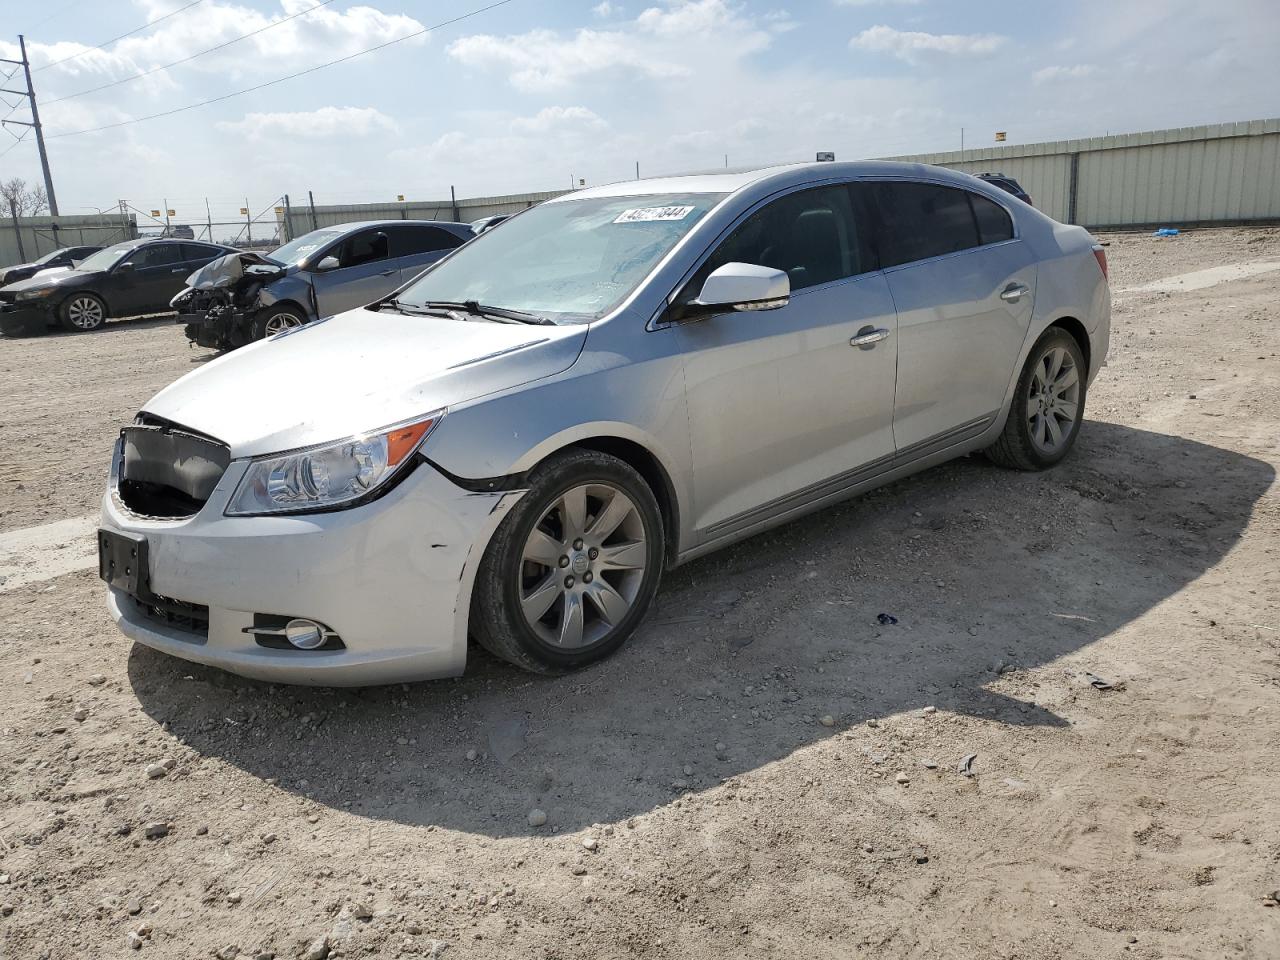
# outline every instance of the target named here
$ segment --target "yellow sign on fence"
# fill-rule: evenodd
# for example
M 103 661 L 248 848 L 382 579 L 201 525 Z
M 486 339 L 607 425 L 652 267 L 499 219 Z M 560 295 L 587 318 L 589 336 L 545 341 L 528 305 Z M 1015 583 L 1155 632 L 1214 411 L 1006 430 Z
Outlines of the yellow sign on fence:
M 995 142 L 1001 142 L 1006 141 L 1006 131 L 997 131 L 995 134 Z

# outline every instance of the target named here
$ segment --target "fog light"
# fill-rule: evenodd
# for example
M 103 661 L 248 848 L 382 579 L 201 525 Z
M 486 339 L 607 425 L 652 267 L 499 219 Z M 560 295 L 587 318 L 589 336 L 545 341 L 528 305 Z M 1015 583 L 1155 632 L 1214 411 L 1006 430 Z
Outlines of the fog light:
M 305 619 L 292 619 L 285 625 L 285 636 L 289 643 L 296 648 L 306 650 L 316 649 L 324 644 L 326 638 L 324 628 L 319 624 L 313 621 Z

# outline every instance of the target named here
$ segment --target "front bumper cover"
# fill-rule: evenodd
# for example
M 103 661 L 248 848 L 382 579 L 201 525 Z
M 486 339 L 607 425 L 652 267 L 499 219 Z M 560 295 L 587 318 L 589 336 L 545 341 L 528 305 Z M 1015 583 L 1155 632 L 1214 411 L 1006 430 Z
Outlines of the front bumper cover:
M 225 517 L 222 512 L 248 464 L 234 461 L 199 514 L 179 522 L 134 516 L 109 490 L 103 501 L 102 526 L 147 537 L 151 589 L 159 596 L 208 607 L 208 636 L 167 624 L 146 615 L 142 607 L 124 591 L 108 587 L 108 608 L 123 633 L 136 641 L 175 656 L 260 680 L 307 685 L 352 686 L 411 681 L 460 675 L 466 666 L 467 616 L 476 569 L 491 534 L 523 492 L 472 493 L 458 488 L 428 463 L 421 463 L 390 494 L 360 507 L 328 513 L 277 517 Z M 265 646 L 244 629 L 254 624 L 254 614 L 315 619 L 341 636 L 343 648 L 308 651 Z
M 0 333 L 10 336 L 30 336 L 42 334 L 55 322 L 54 315 L 45 304 L 13 303 L 0 303 Z

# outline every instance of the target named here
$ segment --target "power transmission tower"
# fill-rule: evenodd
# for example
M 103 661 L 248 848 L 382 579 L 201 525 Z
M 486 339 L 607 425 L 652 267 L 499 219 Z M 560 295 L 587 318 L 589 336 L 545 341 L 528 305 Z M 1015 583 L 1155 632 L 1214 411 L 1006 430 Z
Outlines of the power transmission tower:
M 4 120 L 0 123 L 17 125 L 32 128 L 35 134 L 39 156 L 42 168 L 50 214 L 55 217 L 59 215 L 36 99 L 32 85 L 30 67 L 25 48 L 25 38 L 19 34 L 20 48 L 22 59 L 17 61 L 0 58 L 0 62 L 14 64 L 23 68 L 26 84 L 26 91 L 19 91 L 0 88 L 0 92 L 23 97 L 29 100 L 31 116 L 31 122 L 11 120 Z

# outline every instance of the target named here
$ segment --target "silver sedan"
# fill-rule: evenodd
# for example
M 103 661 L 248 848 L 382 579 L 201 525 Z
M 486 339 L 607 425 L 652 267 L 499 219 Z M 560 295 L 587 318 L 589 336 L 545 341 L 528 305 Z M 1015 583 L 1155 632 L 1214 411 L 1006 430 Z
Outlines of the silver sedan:
M 254 677 L 302 684 L 364 684 L 456 675 L 464 670 L 469 636 L 522 668 L 551 673 L 579 667 L 615 651 L 645 618 L 664 570 L 778 524 L 962 454 L 980 450 L 1001 466 L 1047 469 L 1068 454 L 1082 425 L 1087 390 L 1108 351 L 1110 304 L 1104 253 L 1083 228 L 1061 224 L 979 179 L 938 168 L 880 162 L 797 165 L 739 174 L 629 182 L 577 192 L 542 204 L 479 236 L 382 301 L 272 337 L 194 371 L 153 398 L 119 437 L 105 501 L 98 549 L 111 612 L 126 635 L 168 653 Z

